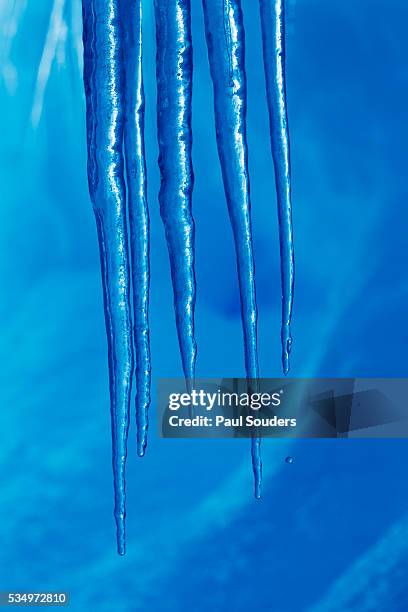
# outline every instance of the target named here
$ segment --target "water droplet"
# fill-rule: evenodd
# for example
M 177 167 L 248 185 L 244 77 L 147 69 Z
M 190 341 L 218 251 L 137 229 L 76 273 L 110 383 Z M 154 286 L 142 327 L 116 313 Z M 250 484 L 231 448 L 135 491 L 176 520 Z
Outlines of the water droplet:
M 287 456 L 285 460 L 286 463 L 289 464 L 293 464 L 295 461 L 294 457 L 290 456 Z

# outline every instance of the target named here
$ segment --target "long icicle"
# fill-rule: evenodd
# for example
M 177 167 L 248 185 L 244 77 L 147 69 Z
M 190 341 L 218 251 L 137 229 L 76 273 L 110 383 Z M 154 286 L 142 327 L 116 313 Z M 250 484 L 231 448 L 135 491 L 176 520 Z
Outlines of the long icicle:
M 144 94 L 142 70 L 142 0 L 128 0 L 124 3 L 123 22 L 124 26 L 126 51 L 125 56 L 126 90 L 125 99 L 126 107 L 125 136 L 124 141 L 126 162 L 128 205 L 132 262 L 133 304 L 134 318 L 134 337 L 136 353 L 136 410 L 137 432 L 137 451 L 139 456 L 143 456 L 147 445 L 148 411 L 150 404 L 151 365 L 150 358 L 149 323 L 148 315 L 149 303 L 150 268 L 149 261 L 149 216 L 147 202 L 147 195 L 144 128 L 145 98 Z
M 286 376 L 290 369 L 289 356 L 292 343 L 291 326 L 294 286 L 294 253 L 293 238 L 291 192 L 290 152 L 286 95 L 285 62 L 285 19 L 284 0 L 260 0 L 260 8 L 263 44 L 263 50 L 267 95 L 270 121 L 271 146 L 274 164 L 278 207 L 281 267 L 282 301 L 282 322 L 281 333 L 283 370 Z
M 125 552 L 125 471 L 129 417 L 129 409 L 133 369 L 132 331 L 130 311 L 129 268 L 126 216 L 123 147 L 124 116 L 122 103 L 124 78 L 122 63 L 122 38 L 119 9 L 120 0 L 83 0 L 84 79 L 87 108 L 88 174 L 90 194 L 96 218 L 100 250 L 106 324 L 108 344 L 112 430 L 114 486 L 115 492 L 115 513 L 118 551 L 122 556 Z
M 240 0 L 203 0 L 206 35 L 211 73 L 214 89 L 215 116 L 218 148 L 228 208 L 234 236 L 237 260 L 245 351 L 246 372 L 249 379 L 258 379 L 257 336 L 257 310 L 255 288 L 255 278 L 250 211 L 250 194 L 246 129 L 246 111 L 247 103 L 245 61 L 245 46 L 243 20 Z M 259 438 L 252 438 L 252 460 L 255 479 L 255 495 L 258 499 L 261 494 L 262 467 Z
M 191 155 L 192 141 L 191 118 L 192 80 L 192 52 L 190 0 L 155 0 L 157 51 L 157 110 L 159 153 L 159 165 L 161 174 L 160 209 L 165 229 L 169 253 L 173 286 L 176 321 L 184 374 L 187 379 L 194 379 L 195 372 L 196 344 L 194 334 L 194 313 L 196 288 L 194 269 L 194 225 L 191 210 L 193 184 L 194 180 Z

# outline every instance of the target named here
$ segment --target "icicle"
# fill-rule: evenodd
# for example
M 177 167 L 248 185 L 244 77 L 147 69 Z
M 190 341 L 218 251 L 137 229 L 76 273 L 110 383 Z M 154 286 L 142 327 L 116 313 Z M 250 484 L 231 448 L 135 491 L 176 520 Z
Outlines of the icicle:
M 246 109 L 247 101 L 246 88 L 244 32 L 240 0 L 203 0 L 206 34 L 211 72 L 214 89 L 215 117 L 218 147 L 226 196 L 235 242 L 240 292 L 245 351 L 246 372 L 249 379 L 258 379 L 257 336 L 257 311 L 250 211 L 250 193 L 247 156 L 246 121 Z M 255 481 L 255 497 L 260 498 L 262 469 L 259 438 L 253 438 L 252 443 L 252 458 Z
M 196 345 L 194 334 L 195 282 L 194 265 L 194 224 L 191 212 L 191 203 L 194 178 L 191 155 L 192 139 L 191 120 L 192 72 L 192 54 L 190 0 L 155 0 L 157 51 L 157 84 L 158 90 L 157 111 L 159 150 L 159 163 L 161 175 L 160 204 L 161 214 L 165 228 L 171 267 L 177 328 L 185 378 L 193 379 L 195 371 Z
M 290 368 L 289 357 L 292 342 L 291 329 L 294 283 L 294 257 L 291 198 L 290 154 L 287 112 L 285 72 L 285 23 L 284 0 L 260 0 L 260 7 L 263 43 L 263 51 L 270 124 L 271 144 L 275 170 L 275 175 L 278 206 L 280 241 L 282 300 L 282 326 L 281 330 L 283 370 L 286 376 Z
M 149 263 L 149 216 L 147 204 L 146 170 L 144 136 L 144 120 L 145 102 L 142 72 L 142 9 L 141 0 L 127 0 L 124 5 L 123 21 L 125 32 L 126 108 L 125 139 L 124 137 L 127 176 L 128 204 L 130 231 L 130 243 L 131 247 L 134 315 L 134 335 L 136 354 L 136 409 L 137 431 L 137 450 L 139 457 L 144 455 L 147 442 L 148 414 L 150 403 L 150 388 L 151 372 L 148 309 L 149 303 L 150 268 Z
M 84 79 L 87 105 L 88 172 L 90 194 L 96 217 L 99 241 L 109 355 L 109 362 L 115 501 L 118 553 L 125 554 L 125 470 L 129 416 L 129 406 L 133 368 L 132 333 L 130 313 L 128 243 L 126 224 L 124 166 L 122 150 L 124 116 L 122 103 L 124 74 L 122 63 L 122 36 L 119 11 L 120 0 L 83 0 Z

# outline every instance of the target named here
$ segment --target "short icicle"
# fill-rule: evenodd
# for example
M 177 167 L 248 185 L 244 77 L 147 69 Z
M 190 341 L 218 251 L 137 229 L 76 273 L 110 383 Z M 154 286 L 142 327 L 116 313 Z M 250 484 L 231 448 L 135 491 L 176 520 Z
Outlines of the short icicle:
M 192 100 L 192 52 L 190 0 L 155 0 L 157 51 L 157 86 L 158 90 L 157 111 L 159 150 L 159 163 L 161 175 L 160 208 L 165 230 L 169 253 L 174 294 L 174 303 L 178 336 L 185 379 L 194 379 L 195 373 L 196 347 L 194 332 L 194 316 L 196 289 L 194 266 L 194 222 L 192 216 L 192 196 L 193 186 L 191 108 Z

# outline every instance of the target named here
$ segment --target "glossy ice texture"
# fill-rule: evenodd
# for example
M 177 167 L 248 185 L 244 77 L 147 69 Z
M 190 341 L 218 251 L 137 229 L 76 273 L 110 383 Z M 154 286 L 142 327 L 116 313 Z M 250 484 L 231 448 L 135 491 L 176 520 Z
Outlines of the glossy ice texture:
M 150 394 L 151 372 L 148 311 L 149 303 L 150 266 L 149 261 L 149 215 L 147 203 L 147 195 L 144 129 L 145 101 L 142 70 L 142 0 L 127 0 L 123 5 L 123 17 L 125 48 L 124 56 L 126 81 L 125 96 L 125 126 L 124 141 L 126 164 L 130 234 L 130 244 L 132 263 L 134 337 L 136 360 L 136 409 L 137 431 L 137 451 L 140 457 L 144 455 L 147 443 L 148 411 L 150 404 Z
M 292 343 L 291 326 L 294 284 L 294 257 L 291 192 L 290 150 L 287 111 L 285 71 L 285 0 L 260 0 L 260 6 L 264 63 L 270 123 L 271 144 L 274 164 L 278 209 L 280 240 L 281 274 L 282 292 L 282 325 L 281 330 L 282 352 L 282 361 L 284 373 L 288 373 L 290 368 L 289 357 Z
M 255 287 L 255 274 L 252 239 L 250 208 L 250 193 L 246 128 L 247 99 L 245 65 L 245 38 L 240 0 L 203 0 L 206 35 L 211 73 L 214 90 L 214 100 L 217 141 L 225 192 L 235 244 L 239 282 L 244 343 L 246 372 L 249 379 L 258 379 L 257 330 L 257 309 Z M 262 466 L 260 454 L 260 441 L 255 438 L 252 442 L 252 456 L 255 479 L 255 495 L 259 499 L 262 473 Z
M 192 103 L 192 52 L 190 0 L 155 0 L 157 52 L 156 62 L 157 80 L 157 115 L 159 150 L 159 164 L 161 176 L 161 186 L 159 195 L 161 216 L 164 224 L 170 260 L 172 278 L 177 329 L 184 373 L 186 378 L 193 379 L 195 374 L 196 344 L 194 333 L 194 313 L 196 294 L 196 288 L 194 268 L 194 223 L 191 210 L 194 177 L 192 163 L 192 131 L 191 127 Z
M 126 219 L 126 193 L 124 177 L 123 141 L 124 119 L 122 100 L 124 81 L 122 60 L 119 0 L 83 0 L 84 77 L 87 107 L 88 170 L 89 188 L 96 218 L 99 242 L 108 348 L 112 430 L 114 486 L 115 490 L 115 516 L 117 527 L 117 541 L 119 554 L 125 554 L 125 471 L 129 417 L 129 407 L 133 369 L 132 329 L 130 307 L 130 273 Z

